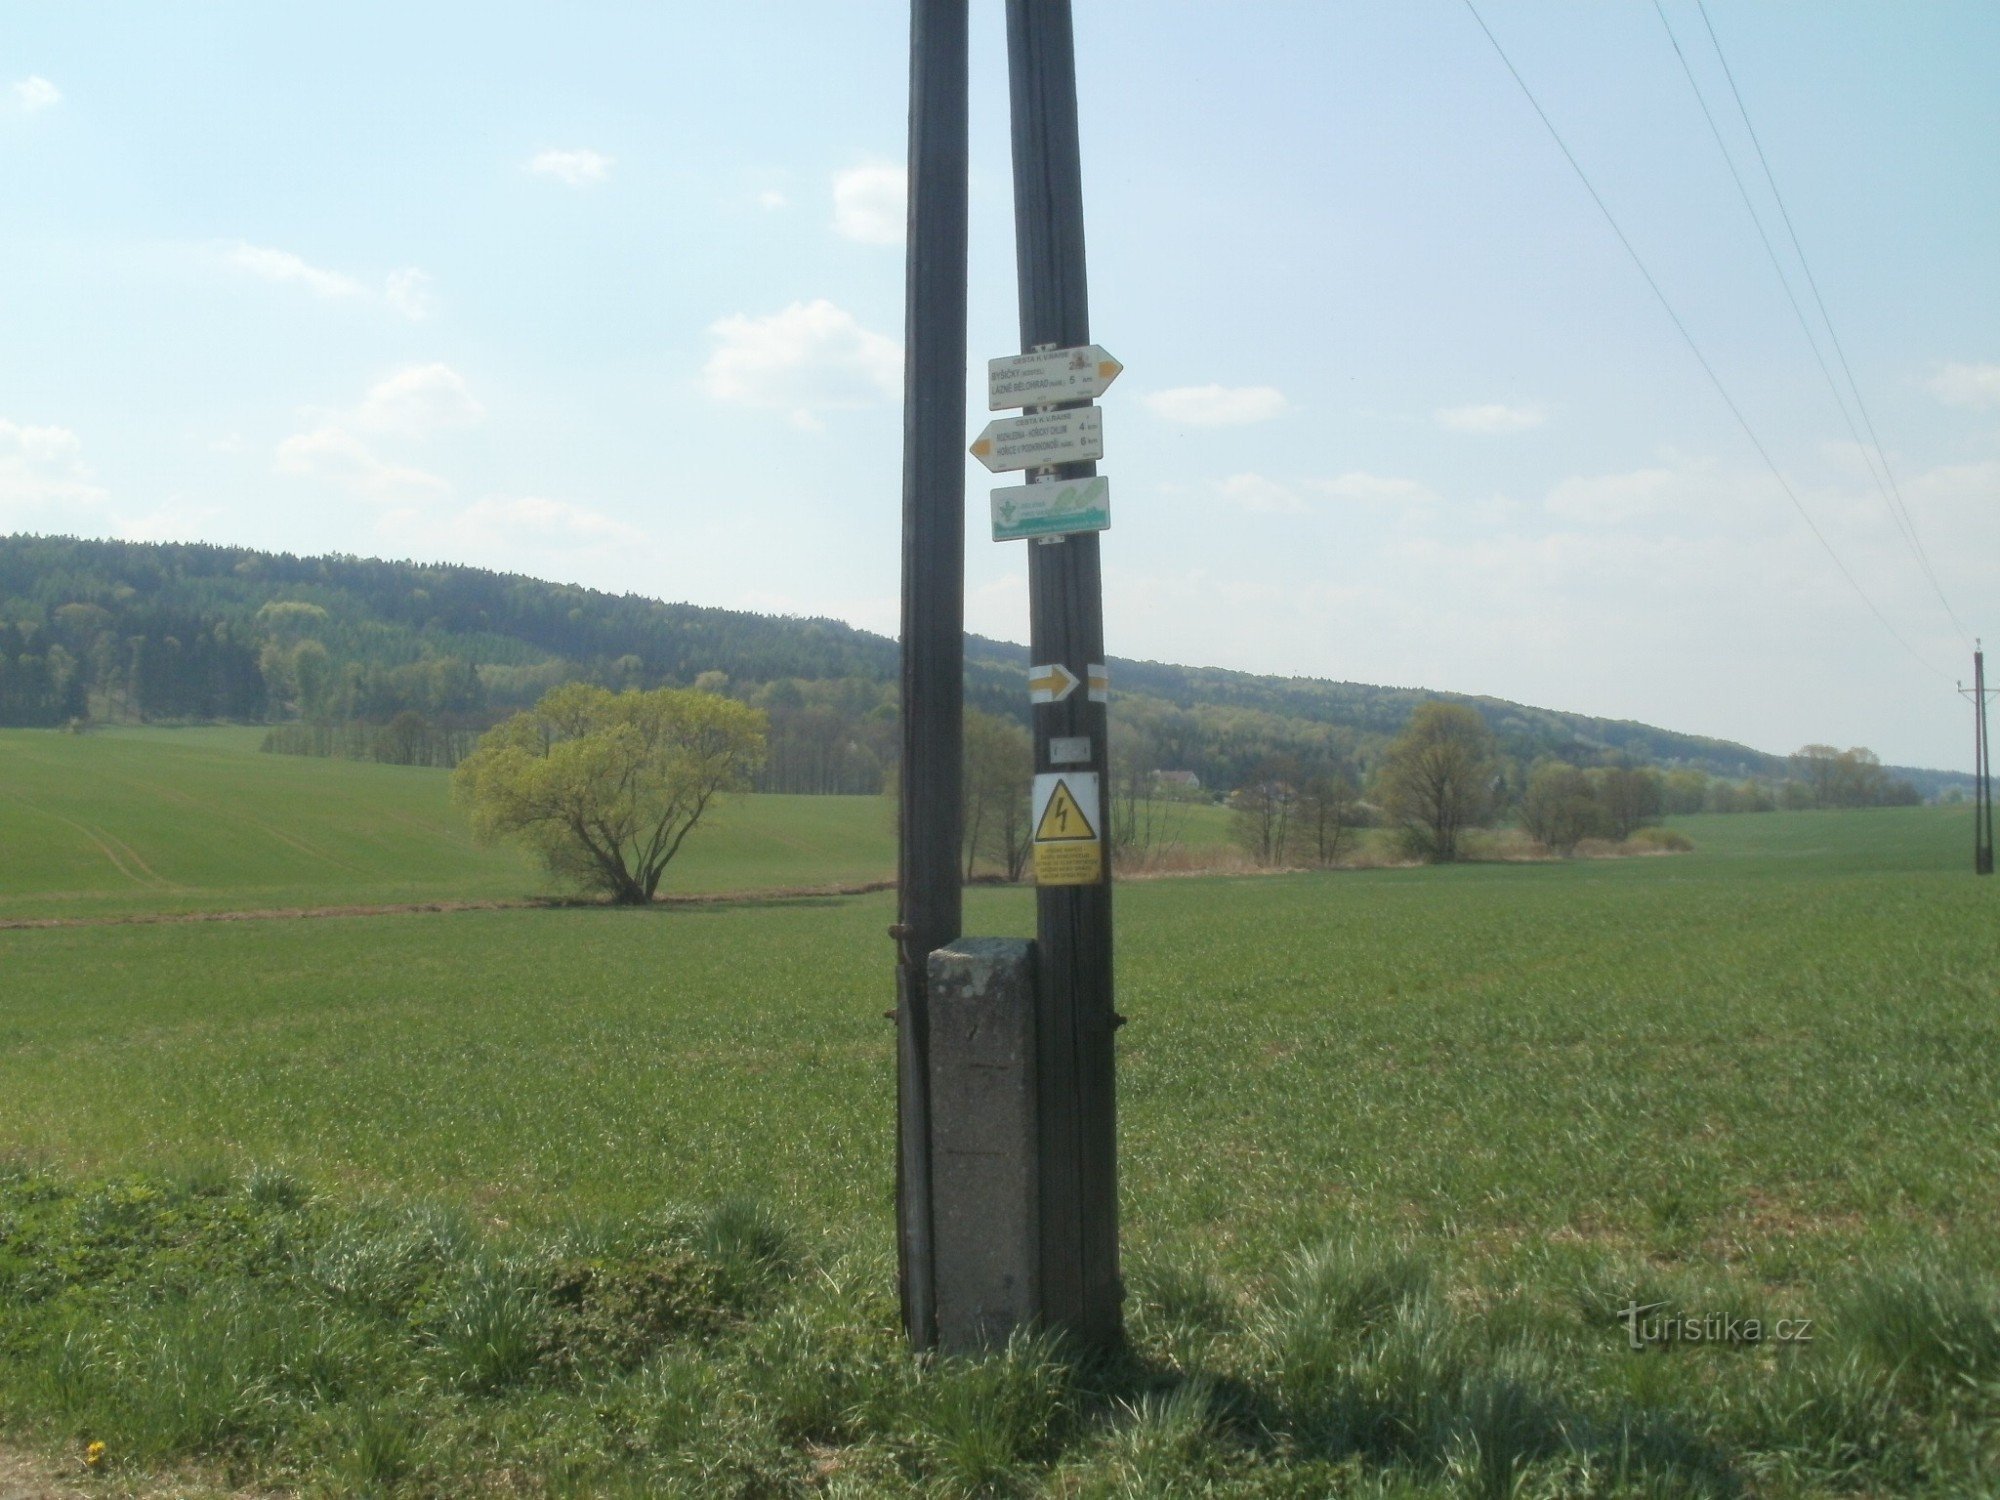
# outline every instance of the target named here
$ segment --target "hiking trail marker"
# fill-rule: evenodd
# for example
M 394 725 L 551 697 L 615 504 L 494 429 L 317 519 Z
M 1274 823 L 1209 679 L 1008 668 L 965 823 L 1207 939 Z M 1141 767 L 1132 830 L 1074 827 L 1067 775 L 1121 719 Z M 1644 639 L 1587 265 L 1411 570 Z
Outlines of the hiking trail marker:
M 978 438 L 970 445 L 969 452 L 994 473 L 1101 459 L 1104 451 L 1101 409 L 1093 406 L 1042 412 L 989 422 Z
M 1061 663 L 1031 666 L 1029 674 L 1030 704 L 1047 704 L 1058 703 L 1068 698 L 1084 681 Z
M 1033 859 L 1036 881 L 1039 886 L 1090 885 L 1102 879 L 1102 828 L 1098 773 L 1088 771 L 1066 771 L 1036 775 L 1032 797 Z
M 1079 347 L 1047 349 L 989 360 L 989 410 L 1048 405 L 1070 401 L 1093 400 L 1104 393 L 1124 367 L 1098 345 Z

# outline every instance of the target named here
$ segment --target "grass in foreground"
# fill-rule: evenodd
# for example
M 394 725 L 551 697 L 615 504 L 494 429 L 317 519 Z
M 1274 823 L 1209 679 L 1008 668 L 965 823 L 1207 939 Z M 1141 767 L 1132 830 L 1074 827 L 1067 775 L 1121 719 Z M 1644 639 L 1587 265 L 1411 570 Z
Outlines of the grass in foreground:
M 1963 818 L 1921 810 L 1703 821 L 1694 854 L 1670 859 L 1131 884 L 1119 891 L 1122 1163 L 1133 1350 L 1121 1363 L 1077 1366 L 1038 1346 L 983 1364 L 915 1367 L 899 1355 L 891 1300 L 887 897 L 655 912 L 535 911 L 279 924 L 0 933 L 0 1137 L 32 1160 L 0 1195 L 0 1412 L 11 1426 L 142 1467 L 188 1454 L 248 1478 L 332 1492 L 716 1493 L 1405 1494 L 1966 1494 L 2000 1463 L 1993 1244 L 2000 1243 L 2000 1055 L 1990 883 L 1964 873 Z M 1628 1350 L 1618 1308 L 1658 1301 L 1688 1315 L 1813 1319 L 1811 1343 Z M 577 1321 L 654 1296 L 673 1316 L 615 1354 Z M 973 931 L 1024 931 L 1033 919 L 1024 892 L 971 892 Z M 335 1265 L 388 1266 L 384 1301 Z
M 1708 1273 L 1606 1268 L 1566 1283 L 1524 1284 L 1447 1247 L 1346 1236 L 1291 1257 L 1248 1297 L 1195 1270 L 1136 1268 L 1130 1346 L 1113 1356 L 1076 1360 L 1050 1341 L 1023 1339 L 983 1360 L 910 1361 L 896 1338 L 887 1256 L 805 1247 L 759 1210 L 738 1204 L 527 1235 L 486 1234 L 456 1211 L 406 1203 L 335 1207 L 283 1172 L 193 1172 L 81 1182 L 17 1167 L 0 1177 L 0 1408 L 81 1454 L 93 1443 L 114 1475 L 199 1457 L 224 1478 L 355 1494 L 981 1495 L 1039 1490 L 1065 1495 L 1690 1495 L 1964 1491 L 1999 1454 L 2000 1299 L 1985 1272 L 1933 1257 L 1845 1275 L 1807 1341 L 1629 1351 L 1618 1309 L 1639 1298 L 1685 1313 L 1775 1319 L 1787 1298 Z

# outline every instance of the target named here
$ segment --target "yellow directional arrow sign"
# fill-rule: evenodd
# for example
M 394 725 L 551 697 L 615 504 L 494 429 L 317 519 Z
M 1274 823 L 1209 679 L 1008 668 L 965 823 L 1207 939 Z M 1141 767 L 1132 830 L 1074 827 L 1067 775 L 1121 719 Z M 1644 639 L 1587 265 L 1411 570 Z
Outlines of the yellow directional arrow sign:
M 1029 680 L 1031 704 L 1049 704 L 1061 702 L 1073 693 L 1082 681 L 1064 665 L 1057 663 L 1031 667 Z

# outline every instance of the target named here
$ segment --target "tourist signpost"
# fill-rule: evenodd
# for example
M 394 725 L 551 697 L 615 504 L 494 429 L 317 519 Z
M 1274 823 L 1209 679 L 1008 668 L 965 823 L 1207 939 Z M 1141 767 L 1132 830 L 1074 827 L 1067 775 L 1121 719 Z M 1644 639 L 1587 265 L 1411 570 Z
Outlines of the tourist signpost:
M 1123 367 L 1089 338 L 1073 36 L 1069 0 L 1006 0 L 1021 351 L 988 362 L 989 409 L 1023 413 L 989 423 L 970 449 L 993 473 L 1024 472 L 1028 482 L 992 491 L 993 538 L 1028 547 L 1037 941 L 1012 958 L 959 932 L 960 781 L 963 645 L 963 459 L 948 473 L 944 444 L 963 441 L 967 154 L 967 0 L 913 0 L 904 456 L 903 741 L 898 941 L 898 1252 L 905 1328 L 914 1348 L 955 1347 L 1032 1323 L 1102 1346 L 1121 1332 L 1114 1091 L 1111 882 L 1106 815 L 1108 678 L 1105 674 L 1099 536 L 1109 525 L 1109 481 L 1094 470 L 1104 451 L 1102 419 L 1094 405 Z M 984 1022 L 1009 1003 L 1022 1023 L 1018 1065 Z M 1018 1141 L 1021 1172 L 996 1161 L 995 1142 Z M 1003 1199 L 1019 1205 L 1006 1224 L 989 1223 Z M 1010 1087 L 1029 1105 L 1014 1129 Z
M 1061 666 L 1092 689 L 1032 705 L 1036 781 L 1037 959 L 1036 1061 L 1041 1321 L 1095 1344 L 1115 1340 L 1121 1327 L 1116 1154 L 1111 875 L 1099 788 L 1108 781 L 1106 693 L 1095 691 L 1105 662 L 1099 534 L 1109 523 L 1108 486 L 1087 456 L 1065 457 L 995 502 L 996 535 L 1028 535 L 1030 661 Z M 1076 409 L 1102 395 L 1119 373 L 1119 362 L 1092 341 L 1089 326 L 1071 0 L 1008 0 L 1006 6 L 1021 354 L 989 362 L 989 405 Z M 1001 508 L 1011 503 L 1018 522 L 1035 510 L 1054 523 L 1045 531 L 1002 529 Z

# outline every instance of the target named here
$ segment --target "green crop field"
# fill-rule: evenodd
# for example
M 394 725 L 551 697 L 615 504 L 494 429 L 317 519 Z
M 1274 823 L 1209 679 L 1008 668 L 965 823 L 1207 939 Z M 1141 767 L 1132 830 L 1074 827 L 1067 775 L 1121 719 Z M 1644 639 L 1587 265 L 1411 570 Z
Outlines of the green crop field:
M 46 731 L 0 730 L 0 920 L 70 916 L 522 899 L 545 889 L 544 877 L 514 850 L 474 846 L 465 818 L 451 805 L 448 777 L 437 770 L 255 753 L 261 730 L 127 730 L 73 737 Z M 878 882 L 894 874 L 893 817 L 883 798 L 765 796 L 732 799 L 717 807 L 706 837 L 691 841 L 667 879 L 668 892 L 711 893 L 792 885 L 822 887 Z
M 1968 814 L 1943 808 L 1684 819 L 1695 853 L 1622 860 L 1129 882 L 1118 893 L 1122 1201 L 1132 1344 L 1118 1359 L 1080 1362 L 1033 1341 L 992 1360 L 915 1365 L 898 1353 L 893 1290 L 890 895 L 780 897 L 642 911 L 556 908 L 0 931 L 0 1408 L 15 1435 L 61 1447 L 101 1440 L 127 1482 L 189 1459 L 219 1478 L 347 1494 L 1968 1494 L 2000 1469 L 2000 1050 L 1993 883 L 1970 876 Z M 230 734 L 68 738 L 0 734 L 0 917 L 515 897 L 538 888 L 534 871 L 466 842 L 437 773 L 255 756 Z M 682 890 L 815 886 L 879 875 L 890 859 L 887 814 L 873 801 L 742 798 L 668 881 Z M 1684 1319 L 1759 1318 L 1763 1340 L 1630 1349 L 1618 1308 L 1655 1304 Z M 1028 892 L 969 891 L 970 931 L 1028 932 Z M 1809 1340 L 1773 1340 L 1776 1319 L 1810 1320 Z

